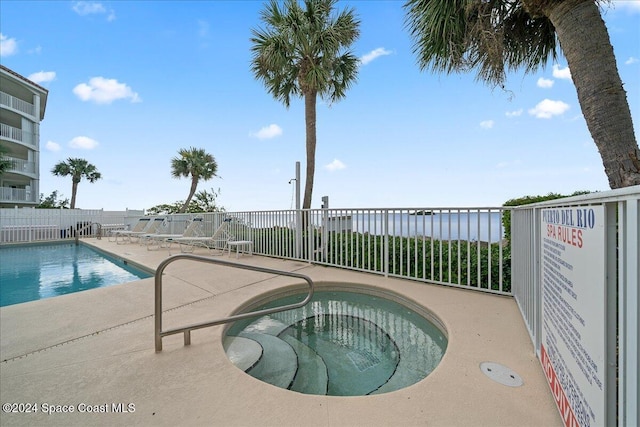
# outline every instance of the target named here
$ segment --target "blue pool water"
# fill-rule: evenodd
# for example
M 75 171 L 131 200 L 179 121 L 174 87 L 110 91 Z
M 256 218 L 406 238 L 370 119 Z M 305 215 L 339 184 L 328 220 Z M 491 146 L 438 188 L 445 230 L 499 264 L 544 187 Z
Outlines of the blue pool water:
M 149 273 L 132 267 L 121 260 L 104 255 L 83 244 L 77 245 L 73 243 L 57 243 L 55 244 L 15 246 L 0 248 L 0 307 L 48 298 L 66 294 L 128 282 L 150 277 Z
M 438 365 L 444 354 L 448 341 L 443 331 L 426 318 L 410 308 L 386 298 L 362 293 L 338 291 L 317 291 L 310 303 L 301 308 L 237 322 L 227 331 L 224 341 L 225 351 L 232 362 L 251 376 L 278 387 L 306 394 L 342 396 L 359 396 L 391 392 L 411 385 L 425 378 Z M 247 311 L 290 304 L 300 301 L 305 295 L 283 297 Z

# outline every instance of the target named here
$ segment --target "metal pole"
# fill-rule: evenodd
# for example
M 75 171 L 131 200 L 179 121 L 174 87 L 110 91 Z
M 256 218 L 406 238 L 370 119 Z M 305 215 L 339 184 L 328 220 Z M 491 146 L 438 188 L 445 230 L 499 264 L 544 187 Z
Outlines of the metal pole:
M 296 163 L 296 189 L 295 187 L 296 195 L 296 210 L 298 210 L 301 208 L 300 189 L 300 163 L 298 160 Z
M 302 237 L 302 217 L 301 210 L 300 187 L 300 163 L 298 160 L 296 163 L 295 177 L 296 219 L 296 235 L 295 255 L 297 259 L 300 259 L 302 255 L 302 246 L 303 242 Z

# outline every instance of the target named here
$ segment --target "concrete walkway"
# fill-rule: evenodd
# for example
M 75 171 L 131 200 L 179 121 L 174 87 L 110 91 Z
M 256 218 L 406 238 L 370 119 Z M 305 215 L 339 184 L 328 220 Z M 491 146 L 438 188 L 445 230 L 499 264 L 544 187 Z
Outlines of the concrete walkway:
M 562 426 L 560 418 L 514 299 L 362 273 L 256 256 L 223 259 L 287 271 L 295 271 L 310 276 L 319 286 L 330 283 L 373 286 L 423 305 L 442 321 L 450 341 L 441 364 L 423 381 L 404 389 L 376 396 L 342 397 L 305 395 L 268 385 L 242 372 L 227 359 L 222 346 L 223 325 L 192 332 L 192 346 L 183 347 L 182 334 L 164 338 L 162 353 L 154 351 L 154 278 L 120 285 L 0 308 L 0 401 L 3 405 L 0 425 L 66 425 L 313 426 Z M 250 299 L 269 291 L 302 282 L 289 278 L 190 261 L 178 261 L 165 269 L 163 310 L 164 328 L 211 320 L 228 315 Z M 169 255 L 166 250 L 150 251 L 136 244 L 118 245 L 105 239 L 85 242 L 152 270 Z M 488 378 L 480 369 L 481 362 L 497 362 L 515 371 L 525 382 L 521 387 L 507 387 Z M 6 404 L 27 404 L 8 409 L 38 409 L 35 413 L 6 413 Z

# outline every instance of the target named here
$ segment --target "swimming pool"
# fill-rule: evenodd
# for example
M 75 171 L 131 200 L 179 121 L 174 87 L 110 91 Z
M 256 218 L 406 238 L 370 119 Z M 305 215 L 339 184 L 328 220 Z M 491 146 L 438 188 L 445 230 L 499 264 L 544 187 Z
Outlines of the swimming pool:
M 97 251 L 85 245 L 65 242 L 33 245 L 12 245 L 8 247 L 0 247 L 0 307 L 48 298 L 66 294 L 128 282 L 150 277 L 153 275 L 132 266 L 124 261 Z
M 442 325 L 433 315 L 425 312 L 420 313 L 404 305 L 380 295 L 340 290 L 321 290 L 316 292 L 310 303 L 301 308 L 237 322 L 227 330 L 223 343 L 229 359 L 238 367 L 250 375 L 272 385 L 306 394 L 342 396 L 357 396 L 386 393 L 409 386 L 423 379 L 433 371 L 443 357 L 448 341 Z M 251 311 L 299 302 L 305 294 L 281 296 L 276 300 L 242 311 Z

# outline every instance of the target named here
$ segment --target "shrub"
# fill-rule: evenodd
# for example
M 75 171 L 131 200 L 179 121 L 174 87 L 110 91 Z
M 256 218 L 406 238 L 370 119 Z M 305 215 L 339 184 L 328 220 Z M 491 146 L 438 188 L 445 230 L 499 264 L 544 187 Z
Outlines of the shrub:
M 550 193 L 544 196 L 528 196 L 507 200 L 502 206 L 519 206 L 536 203 L 544 201 L 551 200 L 580 195 L 589 194 L 589 191 L 576 191 L 569 195 L 563 195 L 556 193 Z M 506 210 L 503 214 L 502 219 L 505 234 L 505 238 L 510 241 L 511 231 L 511 224 L 510 211 Z

